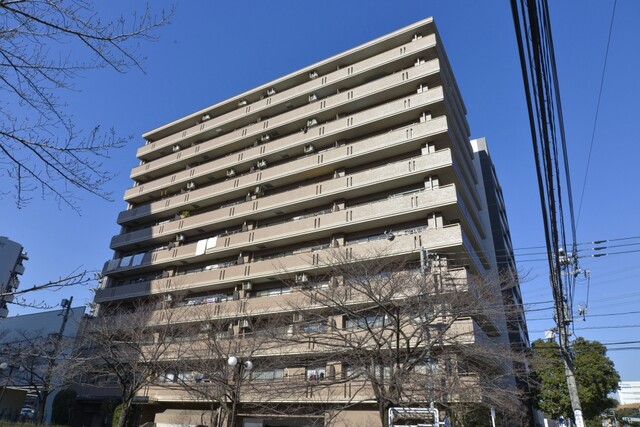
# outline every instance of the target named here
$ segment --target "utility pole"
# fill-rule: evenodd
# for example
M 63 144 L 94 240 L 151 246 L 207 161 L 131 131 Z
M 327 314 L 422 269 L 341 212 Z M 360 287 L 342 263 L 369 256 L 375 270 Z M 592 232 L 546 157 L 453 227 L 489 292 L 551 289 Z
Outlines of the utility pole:
M 42 400 L 42 408 L 39 408 L 38 419 L 39 423 L 42 424 L 44 420 L 44 415 L 47 399 L 51 389 L 51 380 L 53 375 L 53 371 L 56 365 L 59 351 L 66 326 L 70 313 L 73 297 L 69 299 L 63 299 L 61 303 L 63 310 L 62 314 L 63 318 L 58 334 L 54 336 L 51 350 L 48 357 L 48 362 L 47 369 L 43 378 L 43 386 L 44 388 L 43 393 L 44 397 Z
M 574 372 L 573 354 L 570 348 L 568 327 L 572 321 L 572 317 L 567 309 L 564 292 L 561 292 L 560 299 L 555 298 L 556 314 L 556 319 L 559 337 L 560 348 L 565 367 L 565 375 L 572 408 L 574 412 L 574 417 L 577 427 L 584 427 L 584 423 L 577 385 Z M 571 253 L 567 254 L 562 250 L 559 250 L 559 265 L 565 277 L 568 281 L 572 276 L 575 277 L 574 270 L 577 270 L 577 260 L 575 255 Z

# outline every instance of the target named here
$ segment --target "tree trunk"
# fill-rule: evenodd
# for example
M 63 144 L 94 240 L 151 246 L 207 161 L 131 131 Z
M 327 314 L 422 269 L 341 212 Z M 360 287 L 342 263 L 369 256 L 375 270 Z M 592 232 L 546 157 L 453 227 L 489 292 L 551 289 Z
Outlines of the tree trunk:
M 48 393 L 47 391 L 43 391 L 39 394 L 38 405 L 38 411 L 36 423 L 39 425 L 43 425 L 44 424 L 44 420 Z
M 129 402 L 123 402 L 118 422 L 118 427 L 125 427 L 126 421 L 130 411 L 131 403 Z

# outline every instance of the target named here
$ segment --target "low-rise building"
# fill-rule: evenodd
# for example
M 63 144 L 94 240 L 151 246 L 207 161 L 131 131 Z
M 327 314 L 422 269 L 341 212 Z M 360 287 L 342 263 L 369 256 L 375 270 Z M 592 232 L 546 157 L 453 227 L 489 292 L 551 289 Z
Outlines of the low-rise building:
M 86 307 L 82 306 L 69 309 L 67 319 L 64 314 L 67 309 L 61 309 L 0 319 L 0 383 L 8 387 L 27 391 L 27 401 L 39 411 L 38 404 L 44 393 L 49 393 L 46 399 L 45 420 L 50 420 L 52 402 L 65 380 L 68 359 L 72 354 Z
M 640 403 L 640 381 L 623 381 L 619 383 L 618 397 L 620 405 L 626 405 L 636 403 Z
M 12 302 L 14 298 L 13 292 L 19 287 L 19 280 L 18 276 L 23 274 L 25 269 L 23 261 L 28 260 L 27 255 L 22 246 L 18 243 L 10 240 L 6 237 L 0 235 L 0 318 L 6 318 L 8 315 L 8 309 L 7 304 Z

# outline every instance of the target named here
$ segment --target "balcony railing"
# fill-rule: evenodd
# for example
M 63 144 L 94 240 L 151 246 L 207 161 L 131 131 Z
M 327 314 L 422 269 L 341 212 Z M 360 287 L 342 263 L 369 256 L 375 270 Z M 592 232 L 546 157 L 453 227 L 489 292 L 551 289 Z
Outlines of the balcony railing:
M 194 292 L 222 289 L 232 284 L 257 278 L 267 278 L 275 276 L 288 275 L 315 270 L 321 271 L 322 267 L 315 264 L 311 254 L 297 254 L 273 260 L 259 261 L 181 276 L 163 278 L 116 287 L 111 287 L 97 290 L 95 299 L 98 303 L 109 301 L 139 297 L 188 289 Z M 356 259 L 361 259 L 374 253 L 384 253 L 388 258 L 405 257 L 411 254 L 416 254 L 421 245 L 431 252 L 450 252 L 461 255 L 466 262 L 471 261 L 477 271 L 483 271 L 482 264 L 475 254 L 469 255 L 465 251 L 472 251 L 471 245 L 462 246 L 467 239 L 459 224 L 436 229 L 430 229 L 411 235 L 399 236 L 392 242 L 381 240 L 359 245 L 348 246 L 341 249 Z M 331 259 L 331 248 L 315 252 L 320 259 Z
M 317 130 L 306 132 L 298 132 L 286 137 L 277 140 L 278 144 L 267 144 L 259 146 L 260 158 L 275 154 L 281 151 L 280 146 L 287 145 L 302 146 L 312 144 L 317 140 L 340 139 L 340 134 L 359 128 L 366 129 L 368 133 L 397 116 L 408 122 L 410 115 L 417 119 L 426 107 L 444 101 L 442 86 L 418 93 L 399 99 L 338 119 L 317 126 Z M 143 200 L 157 192 L 155 196 L 159 198 L 159 191 L 169 186 L 177 189 L 178 185 L 204 178 L 209 175 L 215 170 L 222 172 L 238 163 L 238 155 L 227 156 L 224 161 L 225 165 L 221 167 L 217 165 L 223 162 L 214 162 L 213 166 L 208 163 L 192 168 L 186 171 L 136 186 L 125 191 L 124 199 L 131 202 Z M 243 136 L 244 131 L 240 130 L 218 138 L 218 148 L 222 145 L 232 144 L 243 138 L 249 138 L 251 132 Z M 273 131 L 279 125 L 277 117 L 264 122 L 254 133 L 254 137 Z M 226 187 L 230 187 L 230 180 L 220 183 Z M 305 114 L 297 120 L 303 119 L 309 115 Z
M 242 201 L 199 214 L 171 221 L 163 221 L 155 226 L 119 235 L 113 237 L 111 244 L 113 249 L 133 245 L 151 239 L 167 240 L 166 236 L 174 237 L 178 233 L 200 228 L 214 227 L 221 228 L 250 215 L 272 212 L 285 208 L 290 211 L 312 207 L 308 203 L 328 203 L 339 198 L 348 198 L 350 193 L 372 187 L 385 182 L 411 176 L 420 177 L 426 173 L 450 166 L 452 161 L 450 150 L 446 149 L 432 154 L 393 163 L 348 175 L 341 179 L 332 179 L 298 187 L 285 192 L 267 195 L 256 200 Z M 163 209 L 167 204 L 160 202 L 154 202 L 148 207 L 152 211 Z M 292 163 L 293 170 L 307 170 L 306 166 L 298 167 Z M 301 164 L 317 164 L 313 159 L 309 159 Z M 330 164 L 332 154 L 326 153 L 327 160 Z M 336 151 L 336 155 L 340 158 L 342 154 Z M 318 195 L 318 186 L 323 189 Z M 463 195 L 468 194 L 463 186 Z M 413 162 L 410 169 L 407 162 Z M 194 197 L 193 203 L 200 202 Z M 203 198 L 208 196 L 204 191 Z
M 230 165 L 240 166 L 249 163 L 261 154 L 251 153 L 252 147 L 239 149 L 230 146 L 233 151 L 225 156 L 221 157 L 224 153 L 220 148 L 231 144 L 235 141 L 258 137 L 265 134 L 264 123 L 258 122 L 227 133 L 223 136 L 199 143 L 194 146 L 182 148 L 175 153 L 136 167 L 131 171 L 131 178 L 140 180 L 149 181 L 155 176 L 167 175 L 172 172 L 184 168 L 187 164 L 200 161 L 205 155 L 209 157 L 213 156 L 221 158 L 208 162 L 210 170 L 215 171 L 214 167 L 226 168 Z M 439 73 L 438 60 L 434 60 L 419 67 L 412 67 L 400 73 L 396 73 L 341 93 L 324 98 L 320 102 L 312 103 L 269 119 L 269 131 L 277 130 L 279 122 L 286 123 L 298 120 L 305 120 L 318 114 L 326 114 L 349 103 L 357 102 L 361 109 L 385 97 L 380 95 L 384 91 L 393 90 L 394 94 L 404 87 L 406 92 L 415 92 L 415 87 L 427 77 Z M 175 175 L 177 180 L 187 172 L 180 172 Z M 242 161 L 238 161 L 238 153 L 243 152 Z M 281 150 L 287 149 L 286 145 Z M 229 159 L 234 159 L 230 164 Z M 202 166 L 197 169 L 202 170 Z
M 122 271 L 130 271 L 152 265 L 157 266 L 184 260 L 196 262 L 201 259 L 214 256 L 220 258 L 233 255 L 242 250 L 252 250 L 263 243 L 276 244 L 296 236 L 304 236 L 309 240 L 315 240 L 323 232 L 326 236 L 363 223 L 374 222 L 383 218 L 396 217 L 396 222 L 404 222 L 421 213 L 433 210 L 435 205 L 440 209 L 448 205 L 456 205 L 458 197 L 455 185 L 449 185 L 432 190 L 424 190 L 399 197 L 385 200 L 369 205 L 362 205 L 315 217 L 295 220 L 225 236 L 214 236 L 175 248 L 163 248 L 109 261 L 103 271 L 104 275 Z M 233 264 L 233 262 L 217 263 L 216 268 L 222 268 Z
M 164 148 L 187 139 L 212 135 L 215 129 L 233 122 L 248 114 L 265 113 L 270 109 L 282 104 L 301 94 L 307 94 L 338 85 L 350 80 L 365 72 L 382 67 L 385 64 L 411 57 L 422 51 L 433 48 L 436 43 L 436 36 L 431 34 L 413 43 L 407 43 L 403 52 L 395 49 L 379 54 L 356 63 L 350 67 L 331 72 L 319 78 L 312 80 L 254 103 L 249 106 L 243 106 L 231 112 L 212 119 L 145 145 L 138 149 L 137 155 L 142 161 L 159 157 L 156 152 Z

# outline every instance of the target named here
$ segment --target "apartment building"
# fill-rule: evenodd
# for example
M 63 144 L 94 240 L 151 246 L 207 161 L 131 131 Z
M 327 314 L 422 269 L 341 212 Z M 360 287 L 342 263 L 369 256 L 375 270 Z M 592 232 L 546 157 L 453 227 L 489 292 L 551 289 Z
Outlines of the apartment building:
M 19 243 L 13 241 L 4 236 L 0 236 L 0 294 L 2 294 L 0 301 L 0 318 L 6 318 L 8 315 L 8 309 L 7 304 L 12 302 L 14 298 L 10 293 L 16 290 L 19 286 L 19 280 L 18 276 L 23 274 L 25 269 L 23 261 L 28 260 L 27 254 Z
M 115 256 L 104 265 L 102 286 L 96 291 L 97 317 L 109 316 L 118 306 L 152 304 L 165 314 L 149 318 L 150 325 L 171 311 L 176 322 L 197 324 L 202 307 L 227 322 L 228 330 L 217 338 L 242 340 L 255 326 L 257 320 L 277 312 L 281 318 L 301 321 L 290 302 L 301 285 L 344 286 L 344 278 L 331 277 L 332 267 L 326 263 L 339 252 L 354 260 L 376 252 L 379 263 L 398 259 L 409 269 L 425 270 L 425 262 L 437 259 L 438 270 L 464 284 L 473 282 L 473 277 L 495 277 L 501 267 L 514 271 L 513 258 L 502 256 L 511 249 L 504 207 L 486 147 L 481 165 L 470 142 L 465 107 L 433 20 L 428 18 L 143 134 L 145 142 L 136 152 L 141 164 L 130 171 L 133 184 L 123 195 L 128 207 L 116 218 L 123 230 L 110 241 Z M 321 404 L 335 412 L 341 402 L 351 406 L 332 422 L 345 425 L 380 425 L 373 396 L 368 388 L 352 387 L 346 373 L 338 384 L 310 389 L 285 399 L 308 408 Z M 166 373 L 155 386 L 144 388 L 138 399 L 154 407 L 145 412 L 147 422 L 201 424 L 201 413 L 215 407 L 167 383 L 180 376 L 198 380 L 196 373 Z M 509 305 L 521 303 L 517 284 L 512 289 L 513 297 L 503 299 L 499 283 L 492 288 L 501 309 L 479 319 L 470 316 L 456 326 L 464 325 L 467 343 L 518 340 L 526 345 L 526 329 L 510 335 L 506 312 Z M 270 354 L 252 353 L 253 373 L 243 372 L 242 382 L 284 381 L 295 374 L 315 383 L 350 371 L 336 359 L 319 366 L 298 366 L 285 360 L 280 367 L 269 363 Z M 233 402 L 238 425 L 257 426 L 329 425 L 325 416 L 305 417 L 303 409 L 288 417 L 285 410 L 278 416 L 268 416 L 265 403 L 251 405 L 260 397 L 247 391 Z M 348 319 L 331 324 L 336 330 L 357 326 L 360 321 Z M 192 329 L 191 340 L 206 335 L 208 328 Z M 279 357 L 286 357 L 293 347 L 280 346 Z M 276 396 L 270 398 L 274 406 L 285 403 Z M 484 176 L 487 165 L 492 173 L 490 182 Z M 246 354 L 227 354 L 234 357 L 247 360 Z M 522 325 L 520 317 L 510 322 Z

